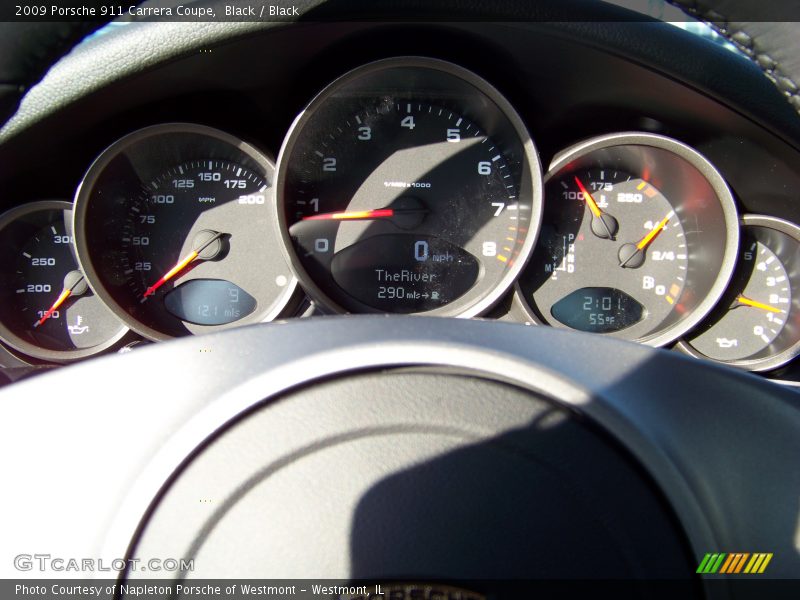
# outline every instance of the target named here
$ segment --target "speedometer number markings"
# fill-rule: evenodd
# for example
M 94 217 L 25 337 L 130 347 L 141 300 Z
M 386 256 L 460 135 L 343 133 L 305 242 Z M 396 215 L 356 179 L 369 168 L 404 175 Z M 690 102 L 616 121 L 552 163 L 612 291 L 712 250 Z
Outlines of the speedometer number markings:
M 273 168 L 269 160 L 251 146 L 227 134 L 201 125 L 169 124 L 146 128 L 123 138 L 107 150 L 90 169 L 76 202 L 76 230 L 84 233 L 77 250 L 94 287 L 133 329 L 149 339 L 157 340 L 255 322 L 275 317 L 286 305 L 295 288 L 288 266 L 281 258 L 279 244 L 271 221 Z

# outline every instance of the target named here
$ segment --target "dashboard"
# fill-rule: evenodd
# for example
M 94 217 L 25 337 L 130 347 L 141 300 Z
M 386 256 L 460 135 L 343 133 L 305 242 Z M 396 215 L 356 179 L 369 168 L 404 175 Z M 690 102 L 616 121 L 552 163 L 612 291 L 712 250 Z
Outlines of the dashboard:
M 288 31 L 280 28 L 211 45 L 109 83 L 26 123 L 25 107 L 0 135 L 0 209 L 0 361 L 10 379 L 97 355 L 133 351 L 149 343 L 265 322 L 333 314 L 406 314 L 488 319 L 575 330 L 642 343 L 753 371 L 790 384 L 800 379 L 800 203 L 800 157 L 790 129 L 781 131 L 744 99 L 724 95 L 719 82 L 681 79 L 657 56 L 648 65 L 587 44 L 578 25 L 548 26 L 533 23 L 355 24 L 305 24 Z M 725 64 L 770 99 L 770 84 L 743 59 L 661 24 L 628 24 L 638 35 L 676 37 L 690 50 L 701 45 L 709 66 Z M 86 42 L 48 76 L 56 85 L 59 76 L 150 24 L 134 24 Z M 267 57 L 255 72 L 246 65 L 255 56 Z
M 47 576 L 101 579 L 170 585 L 230 578 L 272 581 L 320 576 L 384 586 L 399 580 L 428 589 L 438 580 L 496 598 L 531 596 L 528 584 L 632 582 L 639 594 L 676 597 L 778 597 L 797 588 L 800 425 L 798 406 L 800 315 L 800 118 L 758 63 L 666 22 L 616 20 L 606 2 L 465 3 L 458 18 L 413 19 L 377 11 L 375 20 L 323 18 L 348 3 L 330 0 L 291 22 L 134 22 L 110 25 L 80 43 L 31 88 L 0 134 L 0 440 L 5 456 L 2 477 L 16 483 L 6 496 L 0 557 L 9 581 Z M 54 557 L 92 557 L 113 572 L 60 571 L 16 562 L 33 547 Z M 580 5 L 599 8 L 597 19 L 553 18 L 547 11 Z M 150 559 L 190 560 L 188 566 L 152 570 Z M 453 3 L 402 2 L 421 14 Z M 527 589 L 499 590 L 506 580 L 524 581 Z

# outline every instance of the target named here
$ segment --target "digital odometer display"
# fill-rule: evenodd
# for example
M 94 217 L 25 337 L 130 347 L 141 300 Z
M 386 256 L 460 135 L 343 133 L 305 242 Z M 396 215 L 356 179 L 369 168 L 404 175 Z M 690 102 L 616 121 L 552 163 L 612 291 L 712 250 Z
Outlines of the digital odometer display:
M 224 280 L 202 279 L 195 279 L 182 284 L 165 295 L 164 302 L 166 308 L 172 315 L 186 322 L 204 325 L 221 325 L 235 322 L 248 316 L 256 307 L 256 300 L 244 290 L 235 284 Z
M 386 312 L 405 313 L 421 312 L 436 309 L 453 301 L 465 293 L 477 280 L 479 273 L 479 263 L 476 258 L 461 248 L 437 237 L 403 234 L 387 234 L 369 238 L 346 248 L 334 256 L 331 266 L 333 277 L 337 284 L 358 300 L 367 305 Z
M 529 254 L 540 218 L 540 170 L 533 145 L 518 116 L 496 90 L 474 75 L 447 63 L 424 59 L 395 59 L 374 63 L 350 73 L 322 92 L 298 118 L 280 155 L 276 183 L 279 219 L 289 253 L 303 284 L 315 299 L 335 310 L 351 312 L 422 313 L 468 316 L 484 311 L 508 288 Z

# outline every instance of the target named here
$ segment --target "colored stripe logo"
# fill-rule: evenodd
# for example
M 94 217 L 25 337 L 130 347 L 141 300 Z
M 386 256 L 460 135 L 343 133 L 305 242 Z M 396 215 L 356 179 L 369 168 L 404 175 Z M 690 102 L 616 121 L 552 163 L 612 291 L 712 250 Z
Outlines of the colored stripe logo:
M 696 573 L 701 574 L 761 574 L 765 571 L 773 556 L 773 553 L 707 553 L 704 557 L 697 569 Z

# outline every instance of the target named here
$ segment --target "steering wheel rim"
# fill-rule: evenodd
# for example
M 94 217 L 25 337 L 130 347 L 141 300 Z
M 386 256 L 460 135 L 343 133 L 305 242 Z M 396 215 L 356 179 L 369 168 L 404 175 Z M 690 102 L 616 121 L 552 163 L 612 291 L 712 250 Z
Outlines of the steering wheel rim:
M 58 546 L 95 556 L 117 557 L 126 549 L 167 482 L 223 428 L 249 410 L 304 384 L 345 377 L 357 371 L 416 366 L 467 370 L 538 393 L 595 423 L 621 443 L 651 475 L 672 505 L 696 554 L 717 547 L 768 547 L 777 555 L 770 567 L 772 577 L 793 577 L 800 563 L 786 532 L 796 516 L 791 502 L 777 502 L 771 511 L 762 511 L 762 490 L 769 489 L 773 498 L 791 498 L 800 485 L 800 472 L 780 468 L 764 469 L 763 464 L 800 453 L 800 415 L 794 394 L 758 377 L 659 350 L 573 332 L 492 322 L 409 317 L 326 317 L 289 323 L 264 325 L 150 346 L 127 355 L 106 357 L 21 382 L 4 391 L 2 406 L 16 417 L 3 420 L 2 447 L 7 453 L 26 445 L 33 450 L 25 463 L 4 465 L 5 474 L 27 491 L 11 500 L 10 513 L 41 514 L 35 509 L 48 499 L 45 491 L 66 477 L 85 481 L 83 492 L 37 519 L 52 543 L 52 531 L 60 531 Z M 32 544 L 32 530 L 23 523 L 10 529 L 2 544 L 2 554 L 17 552 L 22 540 Z M 736 447 L 741 457 L 736 480 L 751 482 L 731 498 L 729 457 L 718 449 Z M 115 457 L 107 452 L 109 444 L 126 448 L 126 469 L 109 473 Z M 125 377 L 128 383 L 111 402 L 103 390 Z M 100 366 L 105 378 L 88 389 L 80 383 Z M 193 357 L 197 368 L 176 373 L 172 366 Z M 142 372 L 146 364 L 150 378 L 131 382 L 129 374 Z M 770 436 L 741 437 L 744 429 L 770 432 Z M 87 416 L 65 429 L 66 414 Z M 47 393 L 55 385 L 66 392 L 60 398 Z M 125 433 L 117 426 L 121 414 L 127 415 Z M 93 464 L 80 464 L 84 456 L 96 457 Z M 57 458 L 46 449 L 51 447 L 62 448 Z M 159 382 L 159 394 L 152 393 L 152 381 Z M 320 428 L 332 422 L 319 415 Z M 73 536 L 70 526 L 85 533 Z M 97 479 L 96 495 L 89 483 Z M 43 424 L 41 414 L 52 415 Z M 368 409 L 363 414 L 381 417 Z

